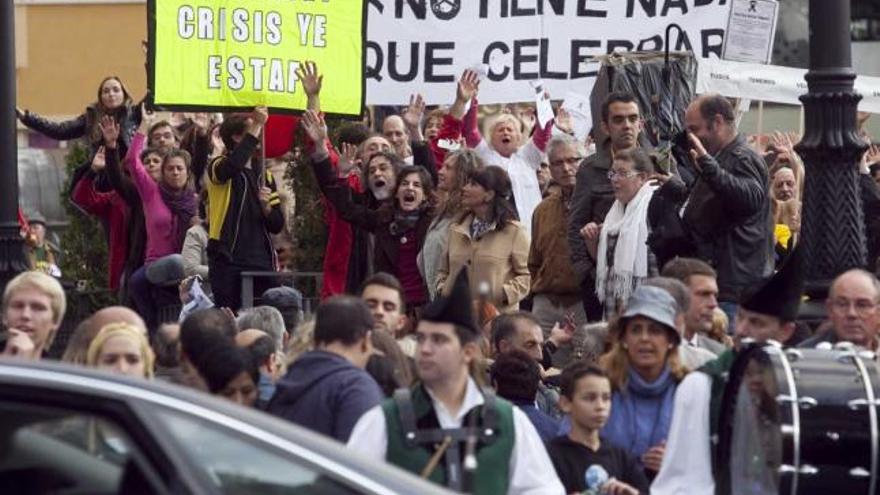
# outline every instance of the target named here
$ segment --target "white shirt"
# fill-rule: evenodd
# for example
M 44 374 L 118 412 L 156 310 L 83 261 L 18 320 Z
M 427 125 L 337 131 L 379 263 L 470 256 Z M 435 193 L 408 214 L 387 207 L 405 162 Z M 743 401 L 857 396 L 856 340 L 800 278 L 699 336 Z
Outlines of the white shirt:
M 674 403 L 673 415 L 660 471 L 651 486 L 650 495 L 713 495 L 715 490 L 712 468 L 712 461 L 710 439 L 710 408 L 712 380 L 708 374 L 695 372 L 687 375 L 677 388 Z
M 679 357 L 681 361 L 681 364 L 690 370 L 696 370 L 706 363 L 714 360 L 718 357 L 709 350 L 691 345 L 680 345 L 678 348 Z
M 509 174 L 512 185 L 512 190 L 520 221 L 525 227 L 527 232 L 531 235 L 532 217 L 533 212 L 542 199 L 540 187 L 538 183 L 536 172 L 539 168 L 544 155 L 535 145 L 531 139 L 507 159 L 490 147 L 486 140 L 482 139 L 475 150 L 487 166 L 499 166 Z
M 510 461 L 508 495 L 551 495 L 564 494 L 564 488 L 558 477 L 540 438 L 527 416 L 520 409 L 513 407 L 514 435 L 514 446 Z M 347 443 L 347 447 L 373 458 L 385 458 L 388 444 L 386 423 L 383 410 L 379 405 L 365 413 L 357 422 Z M 457 414 L 453 417 L 442 403 L 435 399 L 428 389 L 439 424 L 443 428 L 461 428 L 464 417 L 471 409 L 484 403 L 483 395 L 472 379 L 468 378 L 466 393 L 462 405 Z

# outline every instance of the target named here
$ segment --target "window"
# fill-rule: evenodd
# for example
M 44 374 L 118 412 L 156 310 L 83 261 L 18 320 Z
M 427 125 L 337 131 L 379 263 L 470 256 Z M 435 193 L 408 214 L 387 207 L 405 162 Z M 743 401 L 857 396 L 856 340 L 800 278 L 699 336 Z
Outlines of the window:
M 143 478 L 135 460 L 134 445 L 126 433 L 112 421 L 99 416 L 60 408 L 43 407 L 15 402 L 0 401 L 0 441 L 4 454 L 0 458 L 0 493 L 116 493 L 135 488 L 132 482 L 142 483 Z
M 159 416 L 169 428 L 174 438 L 189 457 L 204 469 L 209 479 L 226 494 L 244 494 L 248 493 L 312 495 L 336 494 L 341 495 L 360 493 L 300 463 L 289 454 L 285 455 L 271 446 L 238 434 L 231 430 L 222 430 L 217 426 L 175 413 L 161 411 Z

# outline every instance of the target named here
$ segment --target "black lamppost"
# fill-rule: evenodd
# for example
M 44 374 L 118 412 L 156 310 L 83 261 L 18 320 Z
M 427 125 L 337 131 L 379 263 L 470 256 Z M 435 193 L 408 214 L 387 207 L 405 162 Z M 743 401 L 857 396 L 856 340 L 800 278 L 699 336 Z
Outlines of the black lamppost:
M 806 168 L 801 242 L 806 261 L 805 290 L 813 301 L 823 300 L 834 277 L 848 269 L 865 266 L 866 250 L 862 204 L 859 192 L 858 163 L 867 146 L 857 133 L 857 105 L 862 97 L 853 90 L 855 74 L 851 66 L 850 0 L 809 0 L 810 69 L 807 74 L 808 93 L 801 96 L 805 117 L 805 134 L 795 150 L 802 156 Z
M 16 123 L 15 103 L 16 99 L 16 82 L 14 32 L 14 0 L 0 0 L 0 290 L 5 287 L 6 283 L 17 274 L 27 269 L 27 265 L 23 251 L 23 242 L 20 236 L 17 218 L 18 206 L 18 189 Z

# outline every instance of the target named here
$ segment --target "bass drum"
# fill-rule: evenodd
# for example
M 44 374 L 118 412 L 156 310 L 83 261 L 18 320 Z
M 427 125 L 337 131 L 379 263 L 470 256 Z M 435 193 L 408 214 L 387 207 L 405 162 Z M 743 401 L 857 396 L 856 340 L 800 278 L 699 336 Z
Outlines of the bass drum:
M 719 486 L 727 486 L 733 494 L 782 494 L 787 495 L 820 494 L 875 495 L 878 483 L 878 387 L 880 383 L 873 353 L 856 349 L 849 345 L 841 345 L 832 349 L 783 349 L 777 343 L 746 347 L 734 362 L 723 397 L 719 424 L 718 465 L 723 467 Z

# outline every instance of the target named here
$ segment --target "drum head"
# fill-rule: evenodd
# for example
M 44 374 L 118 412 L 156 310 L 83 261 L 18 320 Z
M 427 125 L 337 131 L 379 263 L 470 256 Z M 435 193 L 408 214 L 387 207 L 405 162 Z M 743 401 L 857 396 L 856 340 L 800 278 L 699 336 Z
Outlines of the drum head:
M 777 345 L 763 345 L 746 347 L 737 357 L 729 373 L 719 413 L 716 480 L 723 493 L 770 495 L 781 494 L 792 495 L 836 493 L 859 494 L 874 493 L 876 487 L 878 431 L 876 409 L 869 404 L 876 404 L 877 369 L 873 361 L 866 360 L 852 350 L 784 350 Z
M 773 356 L 764 351 L 763 346 L 753 346 L 742 351 L 731 369 L 722 404 L 719 433 L 719 450 L 728 454 L 719 454 L 720 464 L 728 477 L 728 484 L 736 487 L 736 493 L 746 493 L 758 495 L 775 495 L 779 493 L 780 478 L 779 469 L 783 461 L 783 447 L 782 427 L 785 423 L 784 410 L 778 406 L 776 399 L 787 387 L 785 376 L 778 376 Z

